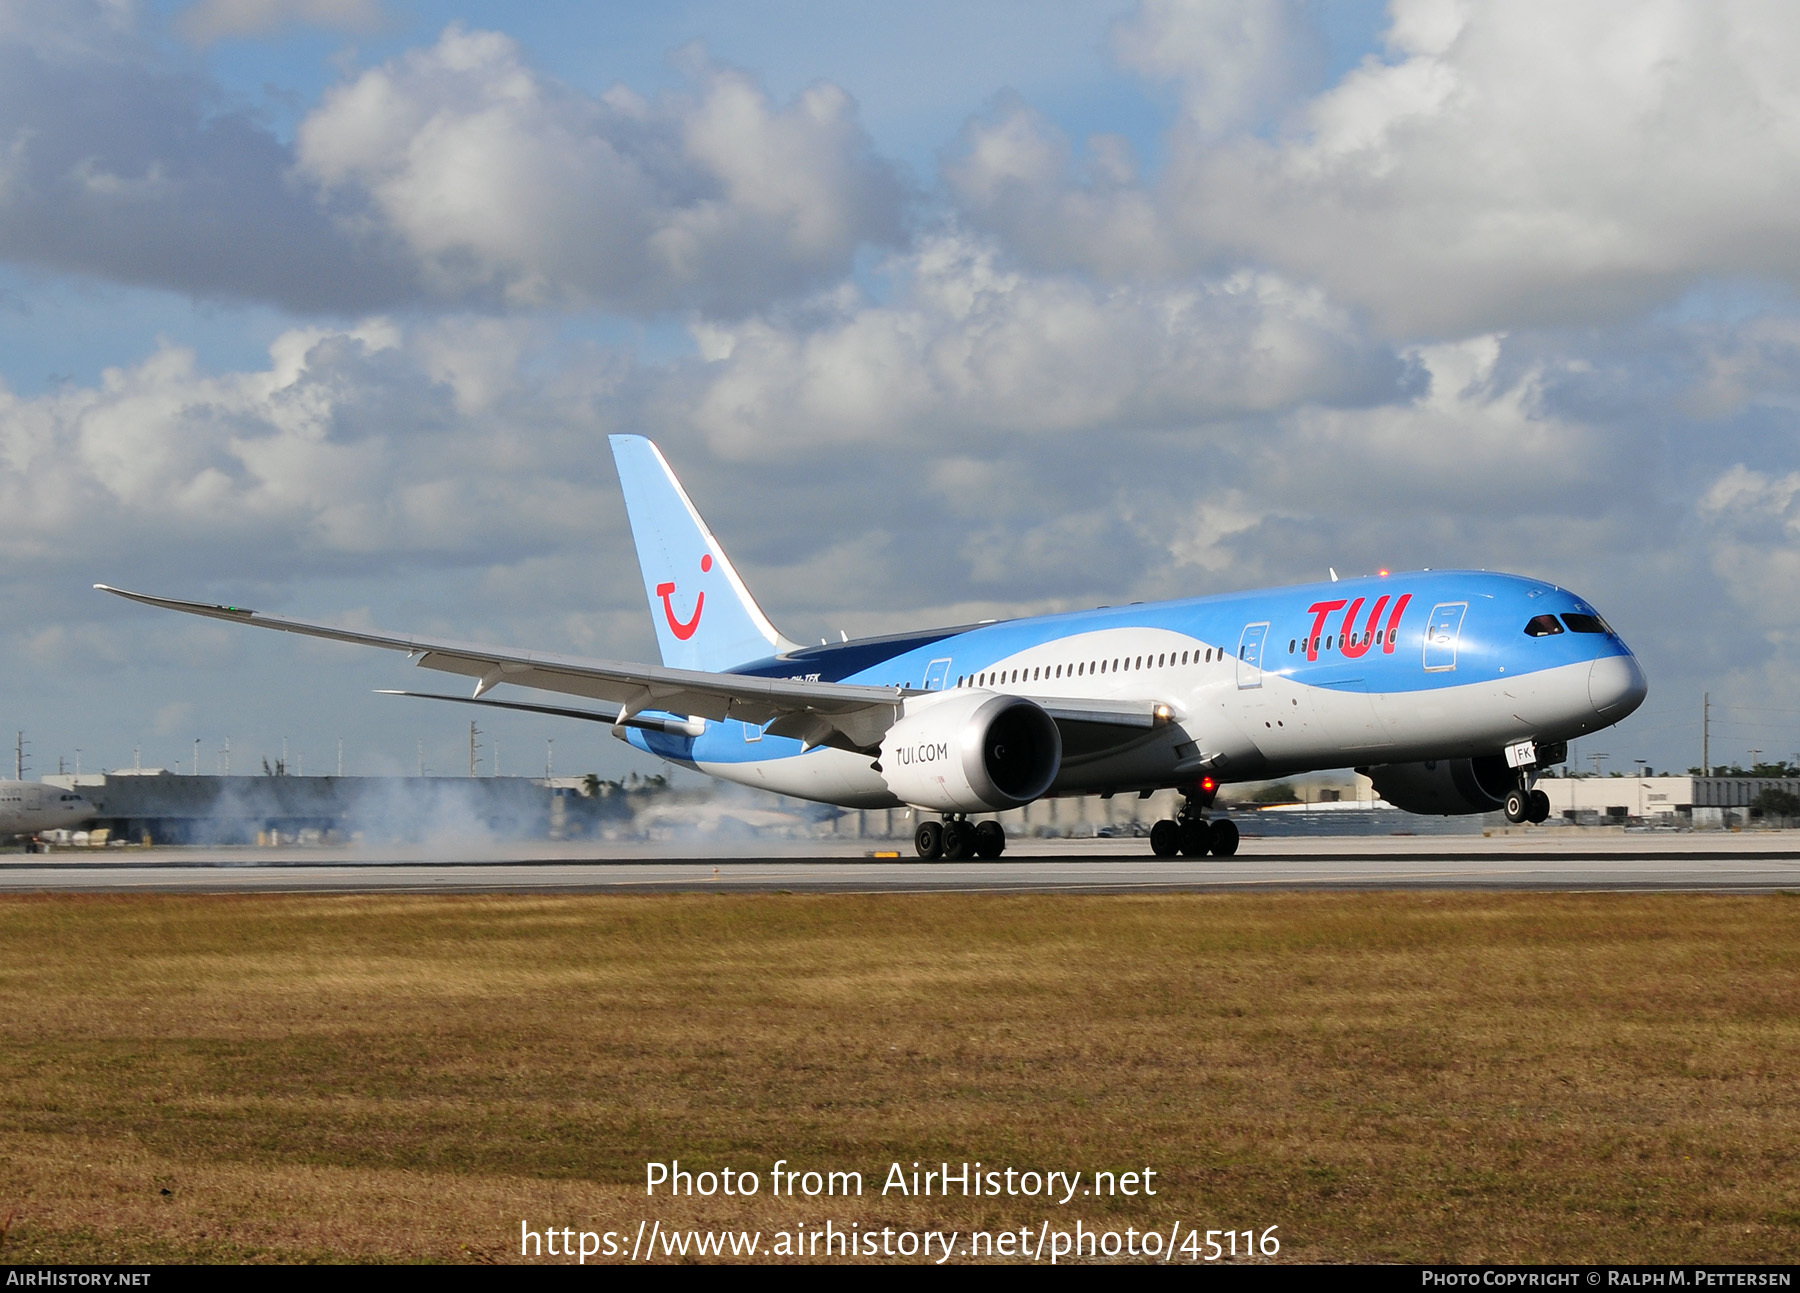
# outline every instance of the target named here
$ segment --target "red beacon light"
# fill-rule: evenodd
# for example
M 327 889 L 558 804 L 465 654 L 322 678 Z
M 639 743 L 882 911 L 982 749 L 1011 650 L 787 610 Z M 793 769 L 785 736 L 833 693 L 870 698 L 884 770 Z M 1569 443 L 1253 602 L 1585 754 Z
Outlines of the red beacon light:
M 1214 778 L 1209 775 L 1202 778 L 1200 785 L 1201 790 L 1206 794 L 1210 795 L 1216 791 L 1218 784 Z

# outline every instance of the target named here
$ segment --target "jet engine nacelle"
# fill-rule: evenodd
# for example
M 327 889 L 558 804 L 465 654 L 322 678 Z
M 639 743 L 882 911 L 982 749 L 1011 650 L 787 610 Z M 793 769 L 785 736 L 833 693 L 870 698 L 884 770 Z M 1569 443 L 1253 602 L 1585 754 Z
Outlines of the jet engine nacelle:
M 906 714 L 888 730 L 881 743 L 879 761 L 887 786 L 903 803 L 944 812 L 988 812 L 1019 807 L 1046 793 L 1060 769 L 1062 746 L 1059 728 L 1041 706 L 1021 697 L 978 691 L 948 695 Z
M 1413 813 L 1447 815 L 1491 812 L 1503 809 L 1506 794 L 1517 784 L 1516 775 L 1499 755 L 1373 766 L 1364 770 L 1378 794 L 1390 804 Z

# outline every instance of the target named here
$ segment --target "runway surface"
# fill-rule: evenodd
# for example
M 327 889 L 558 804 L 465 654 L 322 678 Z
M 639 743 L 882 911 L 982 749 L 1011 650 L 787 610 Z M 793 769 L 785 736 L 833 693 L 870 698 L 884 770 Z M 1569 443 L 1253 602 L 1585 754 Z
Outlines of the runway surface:
M 868 856 L 895 845 L 863 841 L 782 842 L 738 856 L 695 856 L 705 847 L 690 841 L 662 846 L 530 843 L 477 856 L 441 846 L 354 852 L 340 849 L 149 849 L 6 856 L 0 860 L 0 892 L 176 892 L 203 893 L 289 892 L 1082 892 L 1259 891 L 1290 889 L 1470 889 L 1578 891 L 1800 892 L 1800 832 L 1710 833 L 1634 833 L 1566 830 L 1501 836 L 1247 838 L 1239 855 L 1231 859 L 1155 860 L 1144 840 L 1018 841 L 1001 861 L 945 863 Z

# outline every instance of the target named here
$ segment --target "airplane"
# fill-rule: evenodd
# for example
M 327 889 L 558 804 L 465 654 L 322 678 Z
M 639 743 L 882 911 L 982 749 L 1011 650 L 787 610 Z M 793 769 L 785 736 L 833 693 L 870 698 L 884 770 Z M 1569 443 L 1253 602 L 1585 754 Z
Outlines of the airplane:
M 1183 793 L 1183 808 L 1149 832 L 1155 856 L 1232 856 L 1239 846 L 1238 826 L 1212 811 L 1221 785 L 1356 765 L 1390 804 L 1419 814 L 1502 812 L 1513 822 L 1545 820 L 1550 801 L 1534 784 L 1541 770 L 1566 759 L 1567 741 L 1622 721 L 1646 698 L 1646 675 L 1624 641 L 1586 600 L 1546 580 L 1487 571 L 1415 571 L 1279 588 L 996 621 L 808 646 L 782 636 L 763 612 L 654 442 L 638 435 L 610 436 L 663 663 L 652 666 L 346 629 L 233 607 L 95 587 L 155 607 L 298 634 L 406 652 L 419 666 L 476 679 L 472 696 L 400 691 L 396 694 L 602 722 L 636 749 L 717 778 L 845 808 L 913 808 L 921 813 L 913 844 L 921 859 L 998 858 L 1007 842 L 1000 822 L 974 819 L 1050 796 Z M 500 684 L 604 701 L 606 711 L 487 697 Z
M 52 784 L 8 780 L 0 782 L 0 838 L 19 836 L 35 837 L 39 832 L 73 827 L 96 816 L 95 806 L 77 793 Z M 29 849 L 40 847 L 33 838 L 28 844 Z

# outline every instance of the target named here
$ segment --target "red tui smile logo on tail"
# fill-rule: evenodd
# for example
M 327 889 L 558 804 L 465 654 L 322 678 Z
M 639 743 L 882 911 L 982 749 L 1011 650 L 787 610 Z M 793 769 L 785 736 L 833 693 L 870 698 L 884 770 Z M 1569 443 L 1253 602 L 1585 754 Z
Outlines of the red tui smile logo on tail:
M 693 615 L 687 622 L 678 621 L 673 609 L 672 597 L 676 589 L 675 582 L 659 583 L 656 591 L 662 601 L 668 625 L 678 640 L 686 641 L 692 638 L 699 624 L 704 605 L 704 590 L 697 595 Z M 699 565 L 702 572 L 709 572 L 713 564 L 711 554 L 704 554 Z

